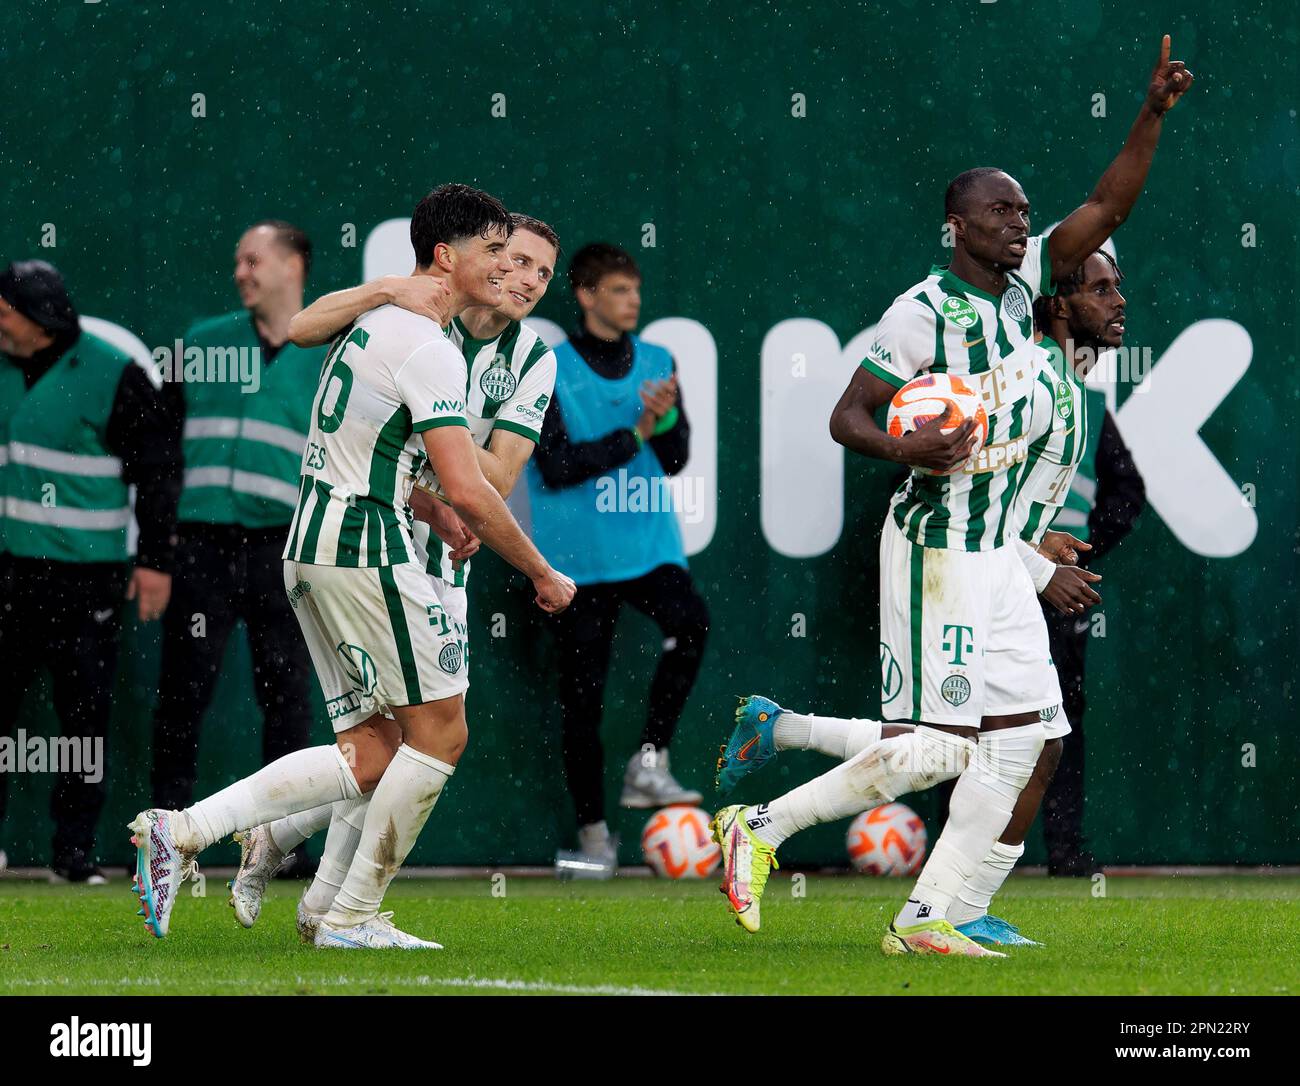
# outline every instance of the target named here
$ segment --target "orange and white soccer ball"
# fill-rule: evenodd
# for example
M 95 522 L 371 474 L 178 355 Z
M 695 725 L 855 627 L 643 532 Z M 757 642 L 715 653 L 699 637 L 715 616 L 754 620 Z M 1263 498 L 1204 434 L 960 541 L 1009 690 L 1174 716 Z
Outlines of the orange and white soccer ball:
M 860 814 L 850 825 L 847 840 L 849 859 L 856 870 L 866 874 L 882 876 L 901 876 L 913 874 L 920 870 L 926 853 L 927 835 L 923 821 L 912 809 L 900 803 L 889 803 Z
M 902 437 L 943 414 L 949 403 L 954 408 L 942 430 L 944 434 L 950 433 L 969 418 L 974 420 L 976 441 L 971 456 L 977 454 L 986 442 L 988 434 L 988 418 L 979 391 L 971 381 L 946 373 L 928 373 L 913 379 L 897 391 L 889 403 L 886 431 L 893 437 Z M 920 468 L 930 474 L 943 474 Z
M 720 850 L 709 831 L 710 816 L 701 809 L 684 805 L 662 808 L 647 823 L 642 834 L 642 847 L 646 862 L 658 876 L 674 879 L 708 877 L 717 867 L 721 858 Z

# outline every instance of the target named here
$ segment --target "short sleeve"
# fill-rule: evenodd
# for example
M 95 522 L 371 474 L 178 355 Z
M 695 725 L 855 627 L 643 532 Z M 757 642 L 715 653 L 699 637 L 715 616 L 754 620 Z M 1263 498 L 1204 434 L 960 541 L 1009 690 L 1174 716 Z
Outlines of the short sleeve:
M 1026 245 L 1026 254 L 1018 271 L 1019 276 L 1030 286 L 1032 293 L 1032 301 L 1044 295 L 1052 295 L 1055 289 L 1051 280 L 1051 263 L 1047 235 L 1028 238 Z
M 394 375 L 394 383 L 401 399 L 411 413 L 413 432 L 419 432 L 447 425 L 469 426 L 465 416 L 465 400 L 468 377 L 466 364 L 462 354 L 446 339 L 429 342 L 412 353 Z
M 554 353 L 548 349 L 527 368 L 513 395 L 498 409 L 493 428 L 506 430 L 528 438 L 535 442 L 539 440 L 547 408 L 553 396 L 557 365 Z
M 895 388 L 900 388 L 917 375 L 933 365 L 935 355 L 937 315 L 922 301 L 911 298 L 900 298 L 885 312 L 877 326 L 870 348 L 860 365 Z

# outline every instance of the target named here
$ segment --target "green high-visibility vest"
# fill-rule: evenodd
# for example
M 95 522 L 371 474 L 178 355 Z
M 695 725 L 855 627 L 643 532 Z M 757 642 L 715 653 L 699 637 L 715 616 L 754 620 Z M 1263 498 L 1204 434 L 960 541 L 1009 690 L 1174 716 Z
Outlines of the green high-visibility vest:
M 1106 407 L 1104 392 L 1085 387 L 1087 418 L 1097 422 L 1089 424 L 1085 449 L 1062 507 L 1052 522 L 1052 528 L 1069 532 L 1081 540 L 1088 541 L 1090 515 L 1096 503 L 1097 482 L 1095 461 Z
M 4 499 L 3 548 L 19 557 L 43 558 L 69 562 L 123 562 L 127 560 L 127 528 L 131 513 L 120 460 L 107 447 L 106 434 L 117 388 L 125 367 L 135 364 L 127 355 L 85 331 L 76 343 L 27 391 L 19 366 L 5 359 L 0 389 L 4 450 L 0 465 Z
M 184 337 L 184 359 L 175 359 L 169 379 L 180 380 L 185 402 L 183 440 L 184 480 L 178 515 L 180 521 L 231 524 L 258 529 L 290 524 L 297 501 L 311 407 L 326 351 L 324 347 L 303 349 L 287 342 L 270 363 L 263 359 L 251 314 L 241 311 L 195 324 Z

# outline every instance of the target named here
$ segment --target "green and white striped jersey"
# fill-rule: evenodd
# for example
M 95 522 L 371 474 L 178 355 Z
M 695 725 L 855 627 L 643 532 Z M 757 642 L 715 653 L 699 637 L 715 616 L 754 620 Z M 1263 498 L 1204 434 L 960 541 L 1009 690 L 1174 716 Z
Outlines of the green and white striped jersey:
M 950 477 L 913 472 L 890 500 L 893 519 L 912 542 L 928 547 L 973 551 L 997 548 L 1016 535 L 1011 513 L 1019 476 L 1028 453 L 1032 387 L 1035 369 L 1032 308 L 1039 295 L 1052 292 L 1046 238 L 1029 238 L 1021 268 L 1008 273 L 1004 292 L 997 297 L 962 281 L 945 268 L 933 267 L 927 277 L 897 297 L 882 317 L 862 367 L 897 388 L 926 372 L 946 372 L 966 379 L 980 390 L 988 418 L 989 434 L 981 452 Z
M 485 448 L 498 428 L 538 441 L 547 408 L 553 395 L 557 363 L 553 352 L 535 332 L 517 322 L 511 322 L 504 331 L 492 339 L 474 339 L 457 316 L 448 328 L 448 337 L 461 351 L 467 365 L 466 418 L 475 443 Z M 414 527 L 415 540 L 426 553 L 425 570 L 458 587 L 465 586 L 470 564 L 466 562 L 456 570 L 443 545 L 424 522 L 416 521 Z M 426 462 L 419 485 L 437 491 L 436 475 Z
M 1041 343 L 1037 357 L 1038 367 L 1033 386 L 1033 409 L 1029 435 L 1029 451 L 1021 476 L 1014 515 L 1020 536 L 1036 547 L 1069 495 L 1073 481 L 1087 446 L 1089 422 L 1085 389 L 1057 343 L 1046 336 Z
M 437 323 L 389 304 L 368 312 L 334 342 L 322 368 L 303 457 L 300 490 L 284 557 L 308 564 L 374 567 L 415 560 L 408 495 L 427 460 L 421 433 L 432 428 L 449 425 L 469 426 L 464 414 L 467 376 L 465 360 Z

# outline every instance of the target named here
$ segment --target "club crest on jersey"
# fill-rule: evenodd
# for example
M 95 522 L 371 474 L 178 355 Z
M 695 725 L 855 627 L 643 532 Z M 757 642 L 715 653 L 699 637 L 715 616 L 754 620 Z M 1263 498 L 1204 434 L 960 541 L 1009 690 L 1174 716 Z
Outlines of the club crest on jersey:
M 354 686 L 361 694 L 369 696 L 374 692 L 377 680 L 377 674 L 373 660 L 367 652 L 359 646 L 341 642 L 335 648 L 341 659 L 345 673 Z
M 1003 307 L 1008 314 L 1017 321 L 1023 321 L 1028 314 L 1028 307 L 1023 293 L 1016 285 L 1008 285 L 1003 297 Z
M 508 361 L 504 355 L 498 354 L 490 366 L 480 377 L 480 387 L 487 398 L 499 402 L 503 402 L 513 395 L 517 386 L 517 379 L 508 366 Z
M 1063 381 L 1058 384 L 1056 398 L 1056 412 L 1061 419 L 1068 421 L 1073 413 L 1073 400 L 1069 384 Z
M 1041 710 L 1039 714 L 1040 718 L 1043 722 L 1051 722 L 1055 717 L 1059 709 L 1059 704 L 1049 708 Z
M 978 322 L 978 316 L 973 306 L 965 299 L 954 297 L 944 299 L 940 307 L 940 313 L 947 320 L 967 330 Z
M 960 706 L 970 699 L 971 689 L 969 681 L 963 676 L 959 674 L 954 674 L 945 679 L 941 686 L 940 691 L 943 698 L 954 706 Z
M 438 661 L 440 668 L 449 674 L 455 674 L 461 669 L 462 659 L 462 652 L 459 643 L 452 642 L 445 645 L 441 650 L 438 657 Z

